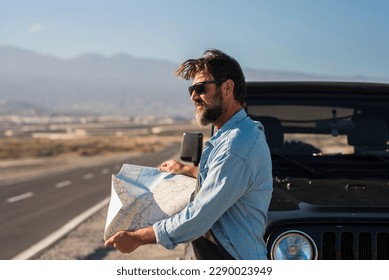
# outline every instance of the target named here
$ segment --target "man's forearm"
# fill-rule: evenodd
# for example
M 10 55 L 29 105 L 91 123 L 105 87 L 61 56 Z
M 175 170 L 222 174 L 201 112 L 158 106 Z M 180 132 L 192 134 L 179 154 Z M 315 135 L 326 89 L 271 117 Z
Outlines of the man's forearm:
M 109 246 L 114 247 L 123 253 L 131 253 L 140 246 L 148 244 L 156 244 L 156 236 L 154 231 L 152 227 L 148 227 L 144 228 L 134 231 L 119 231 L 105 242 L 105 246 Z
M 183 168 L 183 170 L 182 174 L 195 178 L 197 178 L 198 168 L 198 167 L 187 165 L 186 164 Z
M 141 245 L 151 244 L 155 244 L 156 242 L 156 236 L 154 230 L 152 226 L 149 227 L 140 229 L 134 232 L 135 236 L 136 234 L 142 244 Z

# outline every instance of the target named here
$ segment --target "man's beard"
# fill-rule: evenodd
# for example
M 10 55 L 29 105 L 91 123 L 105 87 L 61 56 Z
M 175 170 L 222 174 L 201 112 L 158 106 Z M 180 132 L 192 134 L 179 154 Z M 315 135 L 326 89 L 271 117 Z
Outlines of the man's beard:
M 216 93 L 215 96 L 214 103 L 212 104 L 206 104 L 202 101 L 195 104 L 201 106 L 200 108 L 196 106 L 195 116 L 197 123 L 201 126 L 205 126 L 218 120 L 223 113 L 224 111 L 224 107 L 223 98 L 221 93 L 221 89 L 219 88 Z

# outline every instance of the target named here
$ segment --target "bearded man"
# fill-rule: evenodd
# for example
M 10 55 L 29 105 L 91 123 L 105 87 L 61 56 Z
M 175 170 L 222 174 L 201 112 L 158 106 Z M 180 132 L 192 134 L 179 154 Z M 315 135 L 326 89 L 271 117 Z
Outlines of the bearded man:
M 165 161 L 159 168 L 161 171 L 187 175 L 198 179 L 198 191 L 193 201 L 179 213 L 157 223 L 150 227 L 132 231 L 120 231 L 105 242 L 107 246 L 113 246 L 122 252 L 129 253 L 142 245 L 156 243 L 170 249 L 181 243 L 191 242 L 197 259 L 267 259 L 266 245 L 263 237 L 267 214 L 272 192 L 272 171 L 270 154 L 261 123 L 251 120 L 243 108 L 246 90 L 244 74 L 238 62 L 233 58 L 219 50 L 211 49 L 204 52 L 200 58 L 184 61 L 176 72 L 177 76 L 193 81 L 189 89 L 189 95 L 195 107 L 195 117 L 200 125 L 212 124 L 216 130 L 215 134 L 205 143 L 199 167 L 186 165 L 174 160 Z

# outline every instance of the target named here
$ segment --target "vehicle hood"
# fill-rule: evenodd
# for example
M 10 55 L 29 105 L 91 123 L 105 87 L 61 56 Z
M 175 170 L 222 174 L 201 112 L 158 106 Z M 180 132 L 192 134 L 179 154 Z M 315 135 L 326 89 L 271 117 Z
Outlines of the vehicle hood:
M 274 179 L 272 200 L 269 211 L 288 211 L 300 209 L 302 204 L 328 209 L 336 207 L 338 208 L 373 207 L 389 207 L 389 179 L 362 180 L 340 179 L 318 179 L 302 178 L 276 177 Z

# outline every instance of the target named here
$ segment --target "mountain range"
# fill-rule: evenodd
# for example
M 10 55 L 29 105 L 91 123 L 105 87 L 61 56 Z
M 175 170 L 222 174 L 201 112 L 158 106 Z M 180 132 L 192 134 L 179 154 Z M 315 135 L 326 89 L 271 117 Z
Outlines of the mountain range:
M 186 89 L 190 82 L 181 80 L 174 76 L 174 72 L 179 65 L 169 61 L 151 58 L 139 58 L 126 54 L 116 54 L 109 57 L 93 53 L 88 53 L 69 59 L 62 59 L 52 56 L 9 46 L 0 46 L 0 114 L 93 114 L 97 115 L 106 114 L 135 116 L 144 115 L 158 115 L 187 118 L 193 116 L 193 107 Z M 376 81 L 377 79 L 366 77 L 330 77 L 293 72 L 269 71 L 258 69 L 243 69 L 247 80 L 269 81 L 286 80 L 321 80 Z

